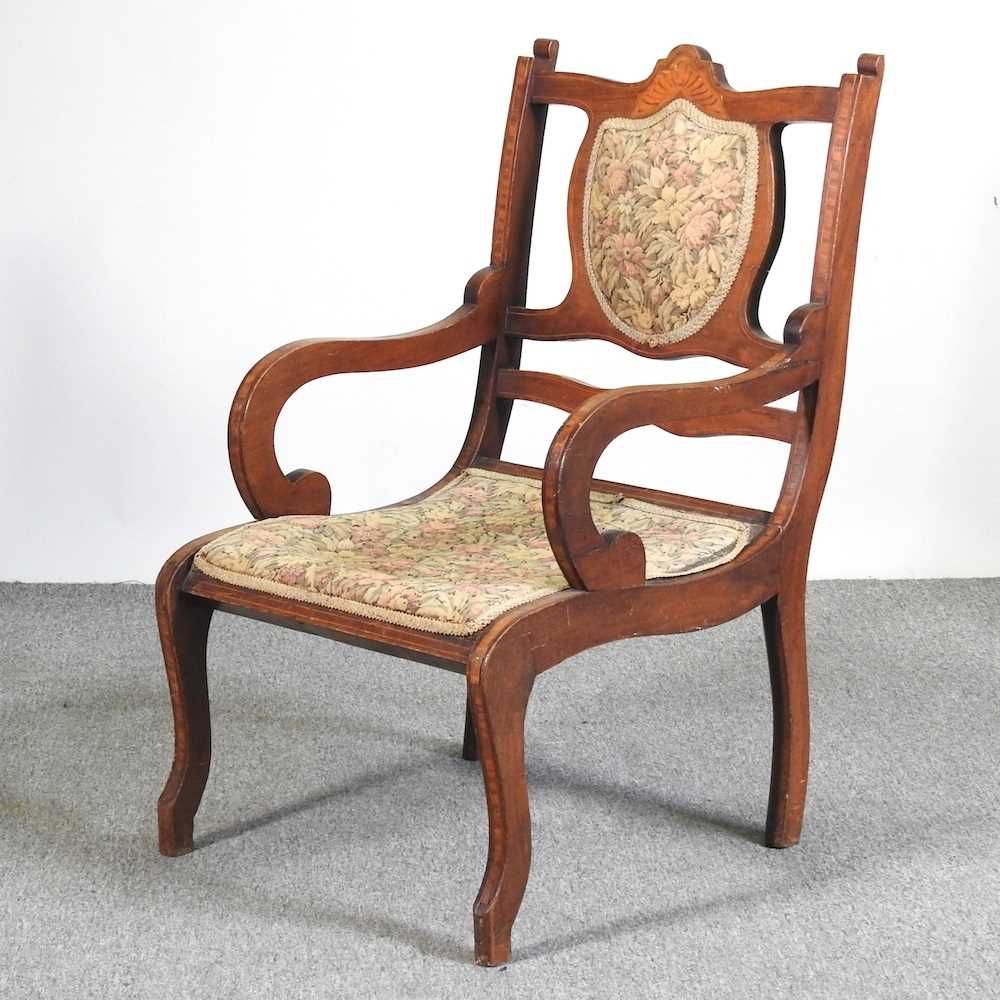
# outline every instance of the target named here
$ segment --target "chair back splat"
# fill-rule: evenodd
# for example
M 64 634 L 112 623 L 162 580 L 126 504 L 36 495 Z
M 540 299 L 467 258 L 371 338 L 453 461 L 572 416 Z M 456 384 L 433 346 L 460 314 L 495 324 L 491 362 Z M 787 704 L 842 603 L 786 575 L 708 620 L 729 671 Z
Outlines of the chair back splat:
M 623 83 L 555 70 L 558 42 L 542 39 L 535 43 L 534 58 L 518 60 L 503 149 L 494 229 L 492 267 L 510 270 L 504 336 L 484 349 L 485 398 L 495 399 L 476 458 L 498 460 L 512 400 L 523 399 L 570 411 L 601 390 L 555 374 L 519 370 L 522 340 L 603 339 L 650 358 L 709 356 L 749 369 L 797 350 L 807 331 L 822 372 L 824 412 L 814 412 L 818 393 L 806 391 L 798 413 L 767 405 L 728 414 L 656 420 L 663 429 L 688 436 L 749 435 L 796 443 L 774 520 L 784 524 L 797 502 L 816 420 L 825 428 L 813 451 L 832 451 L 832 427 L 838 420 L 862 194 L 882 70 L 881 56 L 861 56 L 857 74 L 844 74 L 839 87 L 807 86 L 745 92 L 730 88 L 723 69 L 701 47 L 679 45 L 639 83 Z M 785 126 L 803 121 L 832 124 L 809 303 L 790 314 L 781 342 L 764 334 L 758 318 L 759 296 L 782 237 L 785 191 L 781 136 Z M 546 112 L 549 104 L 571 105 L 587 112 L 588 125 L 571 174 L 567 209 L 573 278 L 564 301 L 548 310 L 524 307 L 532 219 Z M 809 482 L 821 490 L 830 455 L 811 460 Z

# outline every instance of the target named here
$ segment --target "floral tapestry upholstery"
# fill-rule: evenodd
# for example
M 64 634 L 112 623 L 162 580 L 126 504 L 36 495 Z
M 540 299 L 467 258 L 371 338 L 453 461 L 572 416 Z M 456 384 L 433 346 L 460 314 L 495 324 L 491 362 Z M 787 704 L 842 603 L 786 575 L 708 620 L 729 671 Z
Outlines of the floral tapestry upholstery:
M 430 632 L 453 635 L 471 635 L 510 609 L 568 588 L 552 553 L 543 524 L 540 483 L 532 479 L 470 468 L 427 497 L 410 504 L 358 513 L 322 516 L 293 515 L 264 520 L 236 528 L 207 543 L 196 555 L 194 566 L 204 574 L 232 584 Z M 757 532 L 756 524 L 676 510 L 616 495 L 593 492 L 592 507 L 598 529 L 636 531 L 646 544 L 648 578 L 679 576 L 716 566 L 733 559 Z
M 595 135 L 584 195 L 584 249 L 588 277 L 602 309 L 613 325 L 637 342 L 650 347 L 685 339 L 700 330 L 718 309 L 732 285 L 748 245 L 756 197 L 759 142 L 753 125 L 708 117 L 687 100 L 677 99 L 651 116 L 640 119 L 605 119 Z

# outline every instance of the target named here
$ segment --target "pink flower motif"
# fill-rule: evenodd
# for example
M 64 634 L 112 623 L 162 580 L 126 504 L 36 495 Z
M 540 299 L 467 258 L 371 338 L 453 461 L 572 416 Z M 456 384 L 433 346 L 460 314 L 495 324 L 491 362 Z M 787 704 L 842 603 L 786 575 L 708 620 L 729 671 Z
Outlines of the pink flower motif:
M 654 307 L 658 307 L 663 301 L 665 297 L 665 292 L 660 282 L 652 281 L 647 281 L 644 285 L 644 289 L 647 300 Z
M 739 205 L 743 191 L 743 182 L 739 174 L 733 169 L 729 167 L 721 167 L 707 176 L 699 188 L 700 195 L 716 202 L 719 207 L 726 211 L 735 211 Z
M 592 222 L 592 245 L 597 244 L 603 245 L 605 241 L 611 234 L 613 230 L 610 219 L 605 215 L 598 220 Z
M 387 574 L 411 569 L 415 564 L 415 560 L 401 557 L 391 558 L 386 559 L 380 563 L 380 568 Z
M 624 276 L 634 278 L 640 275 L 645 254 L 635 235 L 630 232 L 612 235 L 606 243 L 609 257 L 618 271 Z
M 659 165 L 670 154 L 675 152 L 678 147 L 678 139 L 675 135 L 664 132 L 659 135 L 648 143 L 648 151 L 651 159 L 654 164 Z
M 703 204 L 697 204 L 692 209 L 684 223 L 678 232 L 678 238 L 683 245 L 690 249 L 699 249 L 708 245 L 712 238 L 719 230 L 721 221 L 718 213 Z
M 461 554 L 464 556 L 485 554 L 491 552 L 491 544 L 484 542 L 478 543 L 469 543 L 461 545 Z
M 423 522 L 422 529 L 427 532 L 432 532 L 449 531 L 453 529 L 453 523 L 443 518 L 438 519 L 429 519 Z
M 698 174 L 699 170 L 698 165 L 688 159 L 684 159 L 671 171 L 671 179 L 674 187 L 678 189 L 690 185 Z
M 275 580 L 280 583 L 290 586 L 300 585 L 302 580 L 306 574 L 306 570 L 302 567 L 295 565 L 281 566 L 275 574 Z
M 628 171 L 623 161 L 617 160 L 612 160 L 609 164 L 605 176 L 605 185 L 608 191 L 614 195 L 620 194 L 624 190 L 627 185 L 629 177 Z

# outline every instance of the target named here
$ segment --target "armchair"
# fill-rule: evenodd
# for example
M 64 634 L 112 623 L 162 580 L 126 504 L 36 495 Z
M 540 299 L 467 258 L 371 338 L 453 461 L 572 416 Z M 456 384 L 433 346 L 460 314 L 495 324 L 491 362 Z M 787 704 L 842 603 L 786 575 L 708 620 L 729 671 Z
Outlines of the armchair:
M 467 694 L 462 756 L 481 763 L 489 821 L 486 871 L 473 910 L 476 962 L 494 966 L 510 959 L 512 927 L 528 880 L 532 840 L 523 742 L 525 717 L 535 676 L 582 650 L 621 638 L 703 629 L 761 607 L 773 700 L 772 775 L 763 840 L 778 849 L 799 842 L 810 754 L 804 586 L 810 542 L 833 451 L 840 410 L 861 203 L 883 66 L 881 56 L 864 55 L 838 86 L 736 92 L 704 50 L 680 45 L 641 82 L 629 84 L 555 71 L 557 42 L 538 40 L 532 58 L 518 59 L 503 144 L 490 265 L 470 279 L 462 306 L 440 323 L 395 338 L 299 340 L 273 352 L 253 366 L 236 393 L 228 426 L 233 478 L 255 522 L 196 538 L 168 559 L 156 582 L 156 608 L 176 731 L 173 765 L 158 804 L 159 850 L 170 857 L 193 850 L 193 822 L 208 776 L 212 750 L 205 648 L 211 616 L 220 609 L 463 673 Z M 468 435 L 450 472 L 423 493 L 382 510 L 331 516 L 331 485 L 318 471 L 283 472 L 274 453 L 274 429 L 283 405 L 306 382 L 329 375 L 416 367 L 477 348 L 481 356 Z M 686 436 L 751 435 L 788 443 L 788 468 L 774 511 L 765 511 L 593 479 L 598 458 L 616 436 L 643 425 Z M 780 240 L 784 191 L 780 136 L 785 125 L 806 120 L 831 124 L 810 300 L 790 315 L 781 341 L 766 336 L 756 319 L 760 291 Z M 553 309 L 525 309 L 529 246 L 545 116 L 549 103 L 584 108 L 590 122 L 572 173 L 568 202 L 573 274 L 568 297 Z M 706 354 L 742 367 L 740 375 L 709 382 L 600 389 L 557 375 L 520 369 L 522 341 L 599 338 L 657 360 Z M 545 403 L 568 413 L 540 470 L 505 462 L 501 451 L 512 406 L 517 399 Z M 795 411 L 770 405 L 798 392 Z

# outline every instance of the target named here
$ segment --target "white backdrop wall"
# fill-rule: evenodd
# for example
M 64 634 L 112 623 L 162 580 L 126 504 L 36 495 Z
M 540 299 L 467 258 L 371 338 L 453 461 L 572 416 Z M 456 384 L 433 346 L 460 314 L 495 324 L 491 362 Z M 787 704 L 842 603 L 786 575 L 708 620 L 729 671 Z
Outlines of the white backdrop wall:
M 388 6 L 254 0 L 94 0 L 90 4 L 36 0 L 0 12 L 0 106 L 4 182 L 0 187 L 0 524 L 0 580 L 150 580 L 171 549 L 199 533 L 247 518 L 228 471 L 225 430 L 231 395 L 253 361 L 282 342 L 308 336 L 374 336 L 407 330 L 443 317 L 459 303 L 465 278 L 487 262 L 495 179 L 513 62 L 540 35 L 562 40 L 561 67 L 625 80 L 642 78 L 676 42 L 707 46 L 740 89 L 837 81 L 863 50 L 886 53 L 887 70 L 865 210 L 841 440 L 814 546 L 813 577 L 1000 575 L 997 346 L 1000 309 L 1000 144 L 995 126 L 995 30 L 961 2 L 924 19 L 915 8 L 844 3 L 819 26 L 812 6 L 795 3 L 672 5 L 638 2 L 620 8 L 572 3 Z M 293 398 L 278 428 L 283 466 L 321 468 L 333 481 L 335 510 L 357 509 L 401 498 L 425 487 L 448 467 L 464 434 L 477 360 L 470 355 L 414 372 L 336 377 L 313 384 Z M 743 439 L 695 441 L 639 430 L 616 442 L 598 470 L 603 476 L 763 505 L 777 493 L 786 446 Z M 786 131 L 790 224 L 762 305 L 765 327 L 779 337 L 785 314 L 806 298 L 827 129 L 803 125 Z M 584 118 L 573 109 L 553 109 L 546 144 L 529 305 L 553 305 L 569 283 L 564 189 Z M 527 346 L 525 362 L 605 385 L 711 377 L 727 366 L 700 362 L 656 363 L 600 343 Z M 561 415 L 518 403 L 506 456 L 540 463 Z

